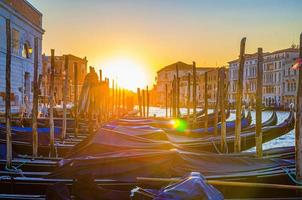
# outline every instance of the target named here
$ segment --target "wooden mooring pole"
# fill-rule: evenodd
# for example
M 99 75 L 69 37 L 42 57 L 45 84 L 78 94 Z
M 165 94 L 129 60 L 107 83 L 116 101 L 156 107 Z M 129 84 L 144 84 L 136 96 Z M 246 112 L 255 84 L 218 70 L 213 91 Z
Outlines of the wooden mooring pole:
M 245 59 L 244 55 L 245 53 L 245 49 L 246 37 L 242 38 L 240 46 L 239 64 L 238 75 L 237 86 L 236 105 L 236 112 L 235 131 L 234 151 L 235 152 L 240 152 L 241 150 L 241 135 L 240 137 L 241 131 L 241 124 L 242 106 L 242 102 L 243 82 L 243 76 Z
M 74 63 L 74 109 L 75 115 L 74 119 L 75 121 L 74 136 L 77 137 L 78 133 L 78 70 L 77 63 Z
M 194 61 L 193 64 L 193 119 L 194 123 L 196 122 L 197 118 L 196 119 L 197 115 L 196 117 L 197 100 L 197 87 L 196 72 L 196 65 Z
M 204 77 L 204 118 L 205 116 L 204 125 L 205 131 L 207 134 L 208 130 L 208 77 L 207 79 L 208 74 L 209 73 L 205 72 Z
M 258 52 L 257 71 L 257 79 L 256 98 L 256 153 L 258 158 L 262 158 L 263 154 L 262 147 L 262 94 L 263 74 L 263 52 L 262 48 L 258 48 Z
M 33 98 L 32 117 L 32 129 L 33 143 L 32 141 L 33 146 L 33 150 L 32 157 L 35 158 L 38 156 L 38 133 L 37 128 L 38 128 L 37 124 L 38 110 L 38 97 L 39 93 L 38 82 L 38 40 L 37 36 L 34 40 L 34 72 L 33 85 L 34 89 Z
M 214 135 L 217 136 L 218 134 L 218 126 L 217 126 L 219 119 L 218 121 L 219 115 L 219 104 L 220 100 L 219 96 L 220 92 L 220 86 L 219 82 L 220 70 L 221 69 L 217 68 L 217 80 L 216 84 L 217 88 L 216 95 L 215 105 L 214 118 Z
M 177 64 L 176 65 L 176 117 L 179 117 L 180 115 L 180 83 L 179 72 L 179 68 Z
M 299 74 L 297 91 L 296 100 L 296 113 L 295 132 L 295 143 L 296 169 L 296 179 L 301 182 L 302 180 L 302 165 L 301 167 L 302 161 L 302 68 L 301 65 L 298 69 L 298 74 Z M 300 59 L 302 59 L 302 32 L 300 35 L 299 58 Z
M 11 23 L 9 19 L 6 19 L 6 85 L 5 104 L 5 108 L 6 128 L 6 167 L 9 169 L 13 168 L 12 167 L 12 145 L 11 124 Z
M 68 67 L 69 63 L 68 55 L 65 55 L 64 72 L 65 73 L 63 89 L 63 115 L 62 132 L 62 140 L 64 140 L 66 135 L 67 125 L 67 103 L 68 85 L 68 80 L 69 74 Z
M 137 94 L 138 104 L 140 117 L 142 117 L 142 112 L 141 99 L 140 88 L 137 88 Z
M 168 88 L 166 83 L 165 85 L 165 115 L 167 119 L 168 117 Z
M 146 117 L 146 113 L 145 106 L 146 105 L 145 102 L 145 91 L 143 88 L 142 93 L 142 103 L 143 113 L 143 117 Z
M 176 106 L 177 108 L 176 103 L 176 94 L 177 96 L 176 91 L 177 91 L 176 88 L 176 76 L 175 74 L 173 79 L 172 86 L 172 106 L 173 110 L 172 114 L 173 112 L 173 117 L 175 118 L 177 116 L 176 111 L 177 111 Z
M 113 118 L 114 114 L 114 107 L 115 93 L 115 87 L 114 80 L 112 80 L 112 88 L 111 92 L 112 90 L 111 103 L 112 103 L 111 106 L 111 118 Z
M 189 119 L 190 115 L 190 103 L 191 89 L 191 77 L 190 79 L 191 74 L 189 73 L 188 72 L 188 76 L 187 89 L 187 116 Z
M 150 99 L 149 94 L 149 90 L 147 85 L 146 88 L 146 108 L 147 106 L 146 115 L 147 119 L 149 116 L 149 105 L 150 107 L 149 103 L 150 105 L 149 99 L 150 101 L 149 97 Z
M 54 118 L 53 114 L 54 100 L 54 82 L 55 64 L 55 59 L 54 54 L 55 56 L 55 50 L 53 49 L 51 49 L 51 67 L 50 84 L 50 101 L 49 116 L 50 134 L 50 151 L 49 153 L 50 157 L 56 156 L 55 155 L 54 137 Z
M 227 149 L 226 134 L 226 122 L 225 105 L 225 82 L 226 76 L 225 69 L 223 66 L 220 70 L 220 83 L 219 81 L 220 87 L 219 85 L 220 91 L 219 93 L 220 97 L 220 101 L 221 119 L 221 152 L 223 153 L 227 153 Z

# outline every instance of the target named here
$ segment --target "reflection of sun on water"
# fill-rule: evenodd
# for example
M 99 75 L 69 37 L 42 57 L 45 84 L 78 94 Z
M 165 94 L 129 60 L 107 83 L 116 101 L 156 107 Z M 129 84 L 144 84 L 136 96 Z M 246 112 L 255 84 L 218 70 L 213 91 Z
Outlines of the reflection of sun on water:
M 113 79 L 118 82 L 118 85 L 127 89 L 129 89 L 135 91 L 137 87 L 141 87 L 142 88 L 146 86 L 147 84 L 147 78 L 148 74 L 147 70 L 143 64 L 136 62 L 133 60 L 125 58 L 116 58 L 118 59 L 113 59 L 105 63 L 102 69 L 103 69 L 104 76 L 110 77 L 111 81 Z

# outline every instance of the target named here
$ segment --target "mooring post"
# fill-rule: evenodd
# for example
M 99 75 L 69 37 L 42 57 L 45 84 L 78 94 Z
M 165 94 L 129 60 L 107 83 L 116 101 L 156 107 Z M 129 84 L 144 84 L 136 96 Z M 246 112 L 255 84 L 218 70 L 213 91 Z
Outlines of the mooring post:
M 115 87 L 114 80 L 112 80 L 112 89 L 111 92 L 112 90 L 111 104 L 112 102 L 111 107 L 111 118 L 113 118 L 114 114 L 114 106 L 115 92 Z
M 226 134 L 226 122 L 225 105 L 225 82 L 226 76 L 225 69 L 223 66 L 220 70 L 220 83 L 219 81 L 220 87 L 220 94 L 219 92 L 220 97 L 220 101 L 221 119 L 221 150 L 223 153 L 227 153 L 227 149 Z
M 34 70 L 33 85 L 34 89 L 33 98 L 32 117 L 32 123 L 33 149 L 32 157 L 35 158 L 38 156 L 38 133 L 37 128 L 38 128 L 37 124 L 38 106 L 38 97 L 39 93 L 38 82 L 38 39 L 36 36 L 34 39 Z
M 146 113 L 147 119 L 149 116 L 149 90 L 147 85 L 146 87 L 146 104 L 147 108 Z
M 168 117 L 168 91 L 167 84 L 165 84 L 165 115 L 167 119 Z
M 220 86 L 219 82 L 220 74 L 220 70 L 219 68 L 215 69 L 217 70 L 217 80 L 216 84 L 217 88 L 216 97 L 215 105 L 214 118 L 214 135 L 217 136 L 218 134 L 218 128 L 217 124 L 218 126 L 219 112 L 219 104 L 220 100 L 219 96 L 220 92 Z M 221 110 L 220 112 L 222 112 Z
M 9 19 L 6 19 L 6 85 L 5 104 L 5 108 L 6 128 L 6 151 L 7 149 L 6 156 L 6 167 L 9 169 L 13 168 L 12 167 L 12 144 L 11 125 L 11 24 Z
M 50 151 L 49 153 L 50 157 L 56 156 L 55 155 L 54 138 L 54 118 L 53 114 L 54 100 L 54 82 L 55 64 L 55 50 L 53 49 L 51 49 L 51 66 L 50 83 L 50 102 L 49 115 L 50 135 Z
M 139 111 L 140 117 L 142 117 L 142 113 L 141 100 L 140 88 L 137 88 L 137 96 Z
M 125 90 L 123 87 L 122 92 L 122 103 L 123 111 L 124 113 L 126 109 L 125 108 Z
M 176 113 L 177 109 L 175 108 L 177 107 L 176 104 L 176 94 L 177 96 L 176 92 L 177 94 L 176 85 L 176 76 L 175 74 L 173 79 L 172 86 L 172 90 L 173 104 L 172 103 L 173 111 L 173 117 L 175 118 L 177 114 Z
M 236 112 L 235 131 L 234 151 L 235 152 L 240 152 L 241 150 L 241 135 L 240 137 L 241 131 L 241 127 L 242 103 L 243 82 L 243 78 L 244 66 L 245 58 L 244 56 L 245 52 L 245 48 L 246 38 L 245 37 L 241 39 L 240 49 L 239 64 L 238 75 L 237 86 L 236 105 Z
M 196 110 L 197 104 L 196 99 L 197 101 L 196 97 L 197 95 L 197 90 L 196 86 L 197 88 L 196 72 L 196 65 L 194 61 L 193 64 L 193 120 L 195 124 L 197 119 L 196 116 Z
M 176 116 L 179 117 L 180 115 L 180 83 L 179 72 L 179 68 L 177 63 L 176 65 Z
M 68 79 L 69 75 L 68 68 L 68 64 L 69 60 L 68 59 L 68 55 L 65 55 L 64 70 L 65 75 L 64 79 L 63 94 L 63 115 L 62 132 L 62 140 L 64 140 L 66 135 L 67 123 L 66 115 L 67 109 L 66 107 L 67 103 L 68 86 Z
M 146 117 L 145 106 L 145 91 L 143 88 L 142 93 L 142 103 L 143 113 L 143 117 Z
M 257 69 L 257 79 L 256 98 L 256 153 L 258 158 L 262 158 L 263 154 L 262 149 L 262 94 L 263 74 L 263 52 L 262 48 L 258 48 Z
M 299 58 L 300 65 L 298 69 L 298 74 L 299 74 L 297 91 L 296 100 L 296 112 L 295 131 L 295 141 L 296 149 L 295 147 L 296 165 L 296 176 L 297 180 L 301 182 L 302 180 L 302 165 L 301 167 L 302 161 L 302 68 L 301 64 L 302 60 L 302 32 L 300 35 Z
M 118 92 L 118 118 L 120 118 L 121 112 L 121 88 L 119 85 Z
M 74 134 L 76 138 L 78 134 L 78 70 L 77 63 L 74 63 L 74 105 L 75 119 L 75 123 Z
M 170 94 L 170 99 L 169 97 L 170 101 L 170 105 L 169 103 L 170 108 L 169 112 L 170 116 L 171 119 L 173 116 L 173 82 L 171 87 Z
M 207 134 L 208 131 L 208 77 L 207 79 L 208 74 L 209 73 L 205 72 L 204 77 L 204 114 L 205 118 L 204 123 L 204 127 Z M 214 126 L 216 126 L 215 124 Z
M 191 74 L 189 73 L 188 74 L 187 90 L 187 116 L 189 120 L 190 114 L 190 103 L 191 89 L 191 79 L 190 81 L 191 77 L 190 79 Z
M 116 94 L 115 101 L 115 115 L 118 116 L 118 111 L 119 113 L 118 108 L 119 110 L 118 105 L 119 97 L 118 99 L 119 95 L 118 88 L 118 84 L 116 81 L 116 85 L 115 94 Z

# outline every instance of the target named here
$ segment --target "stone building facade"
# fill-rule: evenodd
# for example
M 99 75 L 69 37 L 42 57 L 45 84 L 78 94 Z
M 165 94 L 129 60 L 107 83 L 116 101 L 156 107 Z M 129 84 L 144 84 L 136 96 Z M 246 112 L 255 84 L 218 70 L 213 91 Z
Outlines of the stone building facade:
M 170 97 L 170 92 L 172 88 L 172 84 L 174 76 L 175 75 L 176 77 L 176 66 L 177 64 L 179 70 L 180 86 L 180 106 L 185 106 L 187 105 L 188 85 L 188 75 L 190 72 L 191 76 L 191 90 L 190 94 L 191 96 L 190 98 L 192 102 L 193 94 L 193 89 L 192 64 L 188 64 L 178 61 L 180 62 L 174 63 L 164 67 L 157 72 L 156 82 L 156 86 L 157 100 L 156 105 L 160 105 L 164 106 L 165 104 L 165 86 L 167 83 L 168 92 Z M 205 67 L 196 67 L 196 72 L 197 94 L 196 93 L 197 100 L 197 104 L 200 104 L 201 97 L 200 94 L 200 84 L 199 86 L 200 81 L 200 77 L 204 72 L 209 70 L 213 68 Z
M 18 110 L 20 106 L 24 104 L 24 100 L 28 99 L 30 104 L 32 102 L 33 94 L 33 88 L 32 84 L 33 80 L 34 62 L 34 38 L 38 38 L 38 56 L 39 54 L 38 63 L 39 73 L 41 73 L 42 63 L 42 38 L 44 31 L 42 27 L 42 14 L 25 0 L 2 0 L 0 3 L 0 105 L 1 111 L 4 107 L 5 85 L 6 76 L 5 78 L 6 58 L 6 19 L 10 19 L 11 25 L 12 52 L 11 59 L 11 67 L 12 109 L 14 110 Z
M 291 69 L 292 65 L 294 64 L 298 57 L 298 48 L 288 48 L 286 49 L 279 50 L 269 53 L 264 53 L 263 59 L 263 100 L 262 98 L 263 105 L 267 107 L 288 108 L 288 105 L 295 102 L 297 79 L 298 75 L 297 71 Z M 245 54 L 245 60 L 243 82 L 243 100 L 246 105 L 255 105 L 255 98 L 257 83 L 257 53 L 252 54 Z M 237 59 L 229 62 L 229 94 L 228 98 L 230 103 L 235 103 L 236 99 L 237 86 L 238 70 L 239 63 Z
M 85 78 L 87 74 L 87 61 L 86 57 L 82 58 L 70 54 L 66 55 L 60 56 L 55 56 L 55 63 L 54 86 L 54 98 L 56 104 L 61 104 L 63 97 L 63 89 L 65 77 L 65 57 L 68 56 L 68 83 L 67 102 L 73 102 L 74 97 L 75 79 L 74 70 L 75 62 L 77 65 L 77 78 L 78 82 L 77 86 L 78 94 L 80 94 L 83 83 Z M 50 83 L 51 61 L 51 57 L 43 55 L 42 58 L 43 62 L 42 73 L 42 95 L 47 102 L 50 92 Z

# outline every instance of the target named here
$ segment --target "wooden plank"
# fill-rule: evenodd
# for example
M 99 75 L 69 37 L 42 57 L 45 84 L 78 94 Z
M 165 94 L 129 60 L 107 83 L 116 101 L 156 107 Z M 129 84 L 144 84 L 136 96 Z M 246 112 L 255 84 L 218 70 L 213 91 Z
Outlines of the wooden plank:
M 38 81 L 38 39 L 36 36 L 34 39 L 34 70 L 33 85 L 34 89 L 33 94 L 33 98 L 32 117 L 32 128 L 33 144 L 32 142 L 33 151 L 32 155 L 34 158 L 38 156 L 38 134 L 37 130 L 38 126 L 37 127 L 38 108 L 38 98 L 39 94 Z
M 262 158 L 263 154 L 262 145 L 262 95 L 263 75 L 263 52 L 262 48 L 258 48 L 258 52 L 257 71 L 257 80 L 256 99 L 256 133 L 255 137 L 256 141 L 256 154 L 258 158 Z
M 6 156 L 6 167 L 10 169 L 12 168 L 12 143 L 11 124 L 11 23 L 9 19 L 6 19 L 6 85 L 5 104 L 5 108 L 6 128 L 6 151 L 7 149 Z
M 244 56 L 245 52 L 245 48 L 246 38 L 245 37 L 241 39 L 240 49 L 239 64 L 238 75 L 237 86 L 236 105 L 236 112 L 235 131 L 234 151 L 235 152 L 240 152 L 241 150 L 241 135 L 240 137 L 241 132 L 241 128 L 242 102 L 243 82 L 243 76 L 245 59 Z
M 54 121 L 53 116 L 54 98 L 54 80 L 55 66 L 55 62 L 54 58 L 55 50 L 53 49 L 51 49 L 51 66 L 50 83 L 50 101 L 49 116 L 50 134 L 50 153 L 49 151 L 50 157 L 55 157 L 55 153 L 54 138 Z
M 220 78 L 219 82 L 220 86 L 220 101 L 221 119 L 221 152 L 223 153 L 227 153 L 227 149 L 226 134 L 226 122 L 225 105 L 225 82 L 226 76 L 225 69 L 223 66 L 220 70 Z
M 301 167 L 302 161 L 302 74 L 301 70 L 302 72 L 301 66 L 298 70 L 298 82 L 296 100 L 296 112 L 295 131 L 295 142 L 296 170 L 296 176 L 297 180 L 301 182 L 302 180 L 302 165 Z M 299 58 L 300 59 L 302 59 L 302 32 L 300 35 Z

